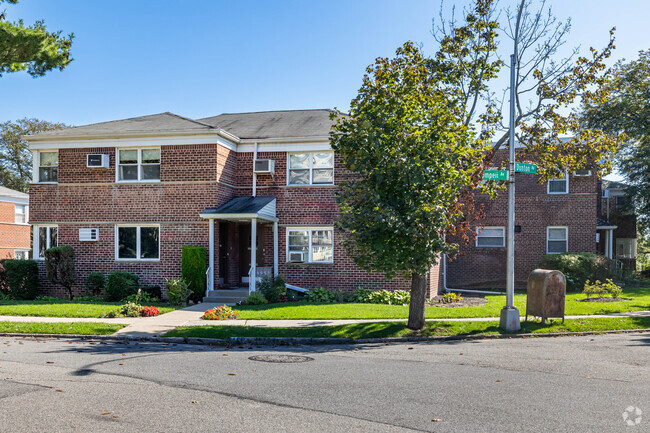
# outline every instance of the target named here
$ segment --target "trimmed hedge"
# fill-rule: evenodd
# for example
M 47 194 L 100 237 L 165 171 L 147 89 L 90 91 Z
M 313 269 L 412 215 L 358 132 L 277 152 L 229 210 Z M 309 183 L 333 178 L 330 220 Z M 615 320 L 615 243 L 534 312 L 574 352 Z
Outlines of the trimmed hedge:
M 87 289 L 91 294 L 95 296 L 99 296 L 101 292 L 105 287 L 106 283 L 106 279 L 105 275 L 99 272 L 91 272 L 87 277 L 85 283 Z
M 34 300 L 39 294 L 39 287 L 38 266 L 36 261 L 32 260 L 4 260 L 4 266 L 7 278 L 7 283 L 9 287 L 10 295 L 17 299 Z
M 594 281 L 598 280 L 603 281 L 612 276 L 612 261 L 605 256 L 584 252 L 575 253 L 553 254 L 546 255 L 539 265 L 541 269 L 556 270 L 560 271 L 567 277 L 567 290 L 574 291 L 582 291 L 587 280 Z
M 106 294 L 105 299 L 108 301 L 121 301 L 130 295 L 133 295 L 137 293 L 139 287 L 138 282 L 138 276 L 137 276 L 125 271 L 115 270 L 110 273 L 107 280 L 105 288 Z
M 190 299 L 195 302 L 201 301 L 205 295 L 206 289 L 206 264 L 207 256 L 205 247 L 197 246 L 182 246 L 181 278 L 186 282 L 191 292 Z

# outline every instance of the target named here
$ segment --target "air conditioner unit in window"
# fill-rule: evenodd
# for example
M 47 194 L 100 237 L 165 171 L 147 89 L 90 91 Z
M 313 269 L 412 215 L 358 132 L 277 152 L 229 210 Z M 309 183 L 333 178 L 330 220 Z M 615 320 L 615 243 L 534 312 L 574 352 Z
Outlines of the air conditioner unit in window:
M 92 168 L 109 168 L 110 158 L 108 154 L 87 154 L 87 167 Z
M 83 229 L 79 229 L 79 241 L 98 241 L 99 239 L 99 229 L 97 228 L 81 228 Z
M 262 173 L 273 174 L 275 169 L 275 161 L 268 159 L 260 159 L 254 161 L 254 172 L 259 174 Z
M 591 176 L 592 173 L 591 170 L 577 170 L 573 172 L 573 175 L 576 177 L 586 177 Z
M 305 260 L 305 252 L 290 252 L 289 254 L 289 258 L 290 262 L 304 262 Z

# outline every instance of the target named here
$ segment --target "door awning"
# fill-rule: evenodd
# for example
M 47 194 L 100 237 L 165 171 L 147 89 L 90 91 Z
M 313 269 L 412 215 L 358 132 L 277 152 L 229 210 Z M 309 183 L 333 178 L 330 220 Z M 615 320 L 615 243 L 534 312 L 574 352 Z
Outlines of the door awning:
M 599 218 L 597 218 L 597 230 L 612 230 L 617 229 L 617 226 L 612 224 L 609 222 L 603 219 Z
M 209 208 L 200 213 L 200 217 L 206 219 L 213 219 L 233 221 L 249 221 L 253 219 L 257 219 L 272 222 L 277 222 L 276 213 L 276 197 L 272 196 L 258 196 L 256 197 L 249 196 L 245 197 L 237 197 L 222 205 L 216 208 Z

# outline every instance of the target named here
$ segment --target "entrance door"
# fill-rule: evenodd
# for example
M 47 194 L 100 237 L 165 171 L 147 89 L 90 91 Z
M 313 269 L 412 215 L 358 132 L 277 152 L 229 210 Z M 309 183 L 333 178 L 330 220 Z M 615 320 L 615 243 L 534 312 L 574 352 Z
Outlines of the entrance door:
M 240 275 L 242 279 L 241 282 L 248 282 L 248 275 L 251 265 L 251 224 L 243 224 L 239 226 L 239 265 Z M 265 226 L 257 222 L 257 233 L 256 246 L 257 258 L 256 262 L 257 266 L 263 263 L 263 250 L 259 239 L 265 239 L 264 235 L 265 233 Z

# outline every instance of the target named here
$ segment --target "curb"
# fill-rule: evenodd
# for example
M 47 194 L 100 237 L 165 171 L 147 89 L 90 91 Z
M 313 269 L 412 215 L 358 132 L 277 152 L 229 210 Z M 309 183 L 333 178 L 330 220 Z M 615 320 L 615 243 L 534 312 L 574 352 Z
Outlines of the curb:
M 229 337 L 225 339 L 186 337 L 166 337 L 148 336 L 138 337 L 107 335 L 51 334 L 17 333 L 0 333 L 0 337 L 21 337 L 92 340 L 108 340 L 120 342 L 151 342 L 180 344 L 203 345 L 230 347 L 246 345 L 265 346 L 294 346 L 307 345 L 312 346 L 325 345 L 399 343 L 435 342 L 469 340 L 481 340 L 554 337 L 641 333 L 650 333 L 650 329 L 643 328 L 639 329 L 599 331 L 569 332 L 555 333 L 494 334 L 459 335 L 424 337 L 395 337 L 356 339 L 350 338 L 261 337 Z

